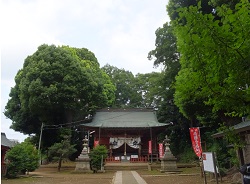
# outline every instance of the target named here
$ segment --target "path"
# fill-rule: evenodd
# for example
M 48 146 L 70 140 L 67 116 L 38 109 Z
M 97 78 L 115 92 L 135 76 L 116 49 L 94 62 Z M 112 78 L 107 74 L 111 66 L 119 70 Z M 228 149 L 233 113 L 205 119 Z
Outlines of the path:
M 115 173 L 114 184 L 147 184 L 143 178 L 141 178 L 139 174 L 135 171 L 118 171 Z

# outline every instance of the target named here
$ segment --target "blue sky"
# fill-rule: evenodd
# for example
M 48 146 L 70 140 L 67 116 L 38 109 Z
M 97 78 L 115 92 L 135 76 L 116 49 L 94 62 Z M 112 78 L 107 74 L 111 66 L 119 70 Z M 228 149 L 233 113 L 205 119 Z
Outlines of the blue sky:
M 14 78 L 18 70 L 21 69 L 25 58 L 29 55 L 33 54 L 41 44 L 69 45 L 70 47 L 87 48 L 95 54 L 101 66 L 108 64 L 131 71 L 135 74 L 140 73 L 149 73 L 153 71 L 160 71 L 161 68 L 153 69 L 153 61 L 147 60 L 147 53 L 155 48 L 155 30 L 160 27 L 166 22 L 170 22 L 166 10 L 166 6 L 169 0 L 142 0 L 62 0 L 1 0 L 1 6 L 2 27 L 1 34 L 1 117 L 1 132 L 6 132 L 7 138 L 22 141 L 27 137 L 10 129 L 11 121 L 4 116 L 4 108 L 8 100 L 8 96 L 11 88 L 15 85 Z

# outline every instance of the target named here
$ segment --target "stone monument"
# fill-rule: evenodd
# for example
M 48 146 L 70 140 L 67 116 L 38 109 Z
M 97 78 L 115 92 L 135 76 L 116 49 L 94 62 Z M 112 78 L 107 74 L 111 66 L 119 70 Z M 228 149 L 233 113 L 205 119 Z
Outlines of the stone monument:
M 170 147 L 169 148 L 170 144 L 169 141 L 171 140 L 169 139 L 166 134 L 164 141 L 163 140 L 164 150 L 164 154 L 163 158 L 159 159 L 161 160 L 161 172 L 179 172 L 179 169 L 178 171 L 176 162 L 177 158 L 175 158 L 171 152 Z
M 90 159 L 88 153 L 88 141 L 89 141 L 87 136 L 85 136 L 85 138 L 83 140 L 83 148 L 81 153 L 78 157 L 77 159 L 76 157 L 76 164 L 75 171 L 80 172 L 91 172 L 90 163 Z

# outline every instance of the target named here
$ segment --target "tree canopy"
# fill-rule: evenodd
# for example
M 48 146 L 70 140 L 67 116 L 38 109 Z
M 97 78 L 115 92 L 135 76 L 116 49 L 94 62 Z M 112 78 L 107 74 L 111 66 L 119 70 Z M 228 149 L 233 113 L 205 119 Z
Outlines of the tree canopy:
M 152 108 L 158 106 L 159 101 L 161 100 L 161 96 L 163 91 L 161 82 L 163 74 L 159 72 L 155 72 L 143 74 L 138 73 L 134 76 L 132 72 L 112 66 L 107 64 L 102 68 L 110 77 L 113 83 L 116 87 L 116 93 L 115 91 L 116 98 L 115 102 L 112 107 L 135 107 Z
M 135 88 L 134 89 L 135 82 L 135 78 L 132 72 L 128 71 L 127 71 L 124 69 L 120 69 L 116 67 L 106 64 L 102 69 L 111 79 L 116 88 L 115 95 L 115 101 L 113 105 L 113 107 L 123 107 L 128 106 L 133 107 L 137 106 L 140 99 L 137 98 L 139 97 Z
M 206 126 L 207 137 L 219 127 L 221 122 L 234 123 L 238 123 L 240 118 L 231 118 L 236 115 L 240 116 L 249 114 L 249 93 L 248 89 L 249 81 L 249 53 L 247 56 L 247 44 L 249 48 L 248 36 L 250 31 L 245 31 L 245 26 L 249 30 L 249 16 L 245 18 L 249 13 L 249 9 L 246 5 L 246 1 L 242 4 L 237 4 L 239 0 L 227 2 L 223 0 L 210 2 L 207 0 L 201 2 L 197 1 L 170 0 L 167 6 L 167 10 L 171 20 L 156 30 L 155 49 L 149 52 L 148 59 L 153 60 L 155 66 L 163 65 L 164 67 L 162 79 L 160 83 L 163 91 L 162 100 L 158 105 L 159 110 L 157 114 L 160 122 L 172 122 L 172 126 L 169 126 L 165 132 L 170 136 L 171 140 L 172 149 L 175 154 L 182 153 L 189 138 L 189 132 L 188 128 L 191 126 Z M 243 59 L 239 57 L 239 53 L 233 53 L 237 50 L 244 53 L 245 61 L 243 65 Z M 232 52 L 234 38 L 238 46 Z M 240 103 L 235 106 L 236 101 L 229 98 L 239 98 Z M 230 70 L 235 72 L 236 76 L 229 73 Z M 213 88 L 217 89 L 218 94 L 214 93 Z M 243 14 L 238 14 L 241 10 Z M 237 17 L 241 20 L 237 22 Z M 245 20 L 244 24 L 240 23 Z M 224 15 L 228 15 L 226 19 Z M 237 15 L 230 15 L 236 13 Z M 208 37 L 213 36 L 213 38 Z
M 181 68 L 176 79 L 175 103 L 183 114 L 188 116 L 188 111 L 190 106 L 186 106 L 187 102 L 189 104 L 193 101 L 199 102 L 212 107 L 214 112 L 221 111 L 232 116 L 242 116 L 250 113 L 250 91 L 248 87 L 250 80 L 249 74 L 250 70 L 249 52 L 250 38 L 249 40 L 250 28 L 250 20 L 249 11 L 250 5 L 248 1 L 243 0 L 235 6 L 234 12 L 226 4 L 216 8 L 217 14 L 221 19 L 217 19 L 211 14 L 204 14 L 200 13 L 200 5 L 181 9 L 179 11 L 180 18 L 173 23 L 177 40 L 178 50 L 181 54 Z M 181 18 L 186 20 L 184 25 L 180 22 Z
M 11 128 L 17 131 L 29 134 L 34 133 L 38 133 L 42 122 L 46 124 L 59 124 L 72 122 L 72 120 L 81 120 L 93 110 L 97 107 L 104 107 L 113 104 L 115 88 L 107 74 L 100 69 L 99 64 L 94 54 L 86 48 L 73 48 L 66 46 L 44 45 L 38 46 L 38 50 L 32 55 L 26 58 L 22 69 L 18 71 L 18 72 L 15 78 L 16 85 L 11 89 L 10 98 L 5 108 L 5 115 L 13 121 Z

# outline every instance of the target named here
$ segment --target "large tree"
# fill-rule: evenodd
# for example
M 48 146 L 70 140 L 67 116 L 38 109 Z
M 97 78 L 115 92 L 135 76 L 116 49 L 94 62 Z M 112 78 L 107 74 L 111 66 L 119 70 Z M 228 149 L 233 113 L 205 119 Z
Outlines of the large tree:
M 164 65 L 164 69 L 161 76 L 160 83 L 161 88 L 157 90 L 159 90 L 161 94 L 161 100 L 158 105 L 159 106 L 158 117 L 161 120 L 167 122 L 177 122 L 176 117 L 178 117 L 179 112 L 173 102 L 173 98 L 174 91 L 173 84 L 175 81 L 175 77 L 180 69 L 179 57 L 179 53 L 177 50 L 176 38 L 173 33 L 173 29 L 171 25 L 167 22 L 163 26 L 162 28 L 158 28 L 155 33 L 156 35 L 155 46 L 156 46 L 154 50 L 150 51 L 148 55 L 148 59 L 154 60 L 154 66 L 156 67 L 160 65 Z
M 117 68 L 117 67 L 106 64 L 102 69 L 111 79 L 116 88 L 115 95 L 115 102 L 113 105 L 113 107 L 136 107 L 141 106 L 141 96 L 137 93 L 137 89 L 135 87 L 135 78 L 132 72 Z
M 123 69 L 118 69 L 117 67 L 111 66 L 107 64 L 102 68 L 110 77 L 113 83 L 116 87 L 116 101 L 112 107 L 137 107 L 150 108 L 157 107 L 160 101 L 161 101 L 162 93 L 164 93 L 164 89 L 162 89 L 162 84 L 161 86 L 162 78 L 164 74 L 160 72 L 155 72 L 143 74 L 138 73 L 134 76 L 130 71 L 126 71 Z
M 192 6 L 179 10 L 179 18 L 174 23 L 175 32 L 178 44 L 178 50 L 181 54 L 181 69 L 176 80 L 175 103 L 185 115 L 191 114 L 190 107 L 190 103 L 200 101 L 200 105 L 202 104 L 212 106 L 214 112 L 235 116 L 242 116 L 250 113 L 250 91 L 248 87 L 250 83 L 250 60 L 249 49 L 250 41 L 249 37 L 250 33 L 250 4 L 247 0 L 243 0 L 236 5 L 233 11 L 227 4 L 216 8 L 216 18 L 212 13 L 206 14 L 200 12 L 201 6 Z M 193 108 L 199 108 L 198 102 Z M 184 24 L 179 20 L 186 20 Z
M 15 130 L 28 134 L 35 133 L 39 133 L 41 124 L 42 122 L 48 125 L 71 123 L 74 120 L 84 120 L 86 115 L 96 108 L 107 106 L 113 103 L 115 87 L 108 76 L 100 69 L 99 64 L 94 54 L 86 48 L 73 48 L 66 46 L 44 45 L 38 46 L 38 50 L 32 55 L 26 58 L 22 69 L 18 71 L 18 72 L 15 78 L 16 85 L 11 89 L 10 98 L 5 108 L 5 115 L 13 121 L 11 128 Z
M 136 79 L 135 88 L 138 94 L 140 95 L 141 99 L 140 104 L 141 102 L 141 107 L 151 108 L 155 108 L 158 107 L 159 103 L 160 102 L 162 98 L 162 94 L 163 90 L 162 87 L 163 87 L 161 82 L 162 82 L 163 73 L 159 72 L 154 72 L 150 73 L 142 74 L 137 74 L 135 78 Z
M 177 50 L 177 43 L 175 35 L 173 33 L 173 27 L 167 22 L 162 27 L 157 29 L 155 33 L 156 34 L 155 45 L 155 49 L 149 52 L 148 59 L 153 60 L 154 62 L 154 66 L 157 67 L 160 65 L 164 65 L 164 70 L 162 71 L 158 81 L 156 84 L 159 86 L 157 90 L 161 98 L 157 103 L 158 110 L 157 115 L 159 122 L 166 123 L 171 123 L 167 129 L 163 130 L 163 134 L 158 136 L 159 140 L 163 140 L 166 134 L 170 137 L 171 141 L 171 149 L 173 152 L 173 154 L 177 156 L 186 151 L 183 151 L 188 148 L 190 144 L 189 133 L 188 129 L 190 125 L 189 121 L 180 113 L 178 107 L 174 103 L 174 95 L 175 89 L 173 86 L 177 74 L 180 69 L 180 64 L 179 60 L 180 56 L 179 52 Z

